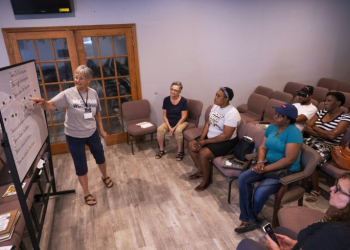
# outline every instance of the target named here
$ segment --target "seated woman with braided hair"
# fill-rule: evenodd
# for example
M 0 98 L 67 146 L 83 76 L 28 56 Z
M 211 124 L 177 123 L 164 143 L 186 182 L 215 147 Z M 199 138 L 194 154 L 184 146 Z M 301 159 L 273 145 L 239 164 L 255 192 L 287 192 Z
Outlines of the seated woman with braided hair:
M 210 162 L 211 159 L 228 154 L 231 149 L 234 148 L 238 141 L 237 132 L 237 128 L 241 119 L 239 112 L 229 102 L 233 99 L 234 94 L 231 88 L 225 87 L 221 87 L 217 92 L 215 96 L 213 108 L 210 110 L 209 118 L 204 127 L 201 136 L 197 139 L 191 140 L 188 144 L 188 151 L 198 169 L 196 173 L 189 176 L 190 180 L 199 178 L 203 178 L 202 183 L 195 188 L 196 191 L 204 191 L 210 184 L 210 176 L 212 169 Z
M 265 249 L 274 250 L 316 250 L 329 250 L 333 249 L 342 250 L 346 250 L 350 249 L 350 172 L 346 172 L 338 177 L 335 183 L 335 185 L 330 188 L 331 193 L 329 203 L 336 210 L 325 216 L 324 219 L 308 226 L 303 229 L 297 234 L 287 228 L 278 227 L 274 230 L 279 246 L 266 234 L 266 245 L 264 246 L 250 239 L 245 239 L 240 242 L 237 247 L 237 250 L 261 250 Z

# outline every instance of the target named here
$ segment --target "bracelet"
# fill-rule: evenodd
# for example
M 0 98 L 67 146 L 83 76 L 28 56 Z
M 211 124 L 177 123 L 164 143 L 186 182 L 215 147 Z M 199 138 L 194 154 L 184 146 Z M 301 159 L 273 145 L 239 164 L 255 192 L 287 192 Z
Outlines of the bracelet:
M 257 161 L 257 163 L 261 163 L 265 164 L 265 161 Z

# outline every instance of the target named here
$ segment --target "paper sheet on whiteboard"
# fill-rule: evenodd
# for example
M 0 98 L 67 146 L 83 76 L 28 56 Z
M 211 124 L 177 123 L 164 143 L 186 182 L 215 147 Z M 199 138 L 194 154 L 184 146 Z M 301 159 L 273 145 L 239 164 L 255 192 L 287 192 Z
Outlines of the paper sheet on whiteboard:
M 7 134 L 9 142 L 20 180 L 22 181 L 36 157 L 48 135 L 47 127 L 44 113 L 42 109 L 33 105 L 29 98 L 36 97 L 40 97 L 40 91 L 36 73 L 35 62 L 30 62 L 11 67 L 0 69 L 0 110 L 4 126 L 4 130 Z

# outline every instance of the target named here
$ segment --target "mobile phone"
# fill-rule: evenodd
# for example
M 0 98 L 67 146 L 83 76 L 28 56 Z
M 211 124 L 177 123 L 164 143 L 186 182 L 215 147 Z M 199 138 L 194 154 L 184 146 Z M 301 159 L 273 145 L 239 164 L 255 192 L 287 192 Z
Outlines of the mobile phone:
M 267 224 L 264 226 L 263 227 L 264 232 L 268 234 L 271 239 L 276 242 L 276 243 L 279 247 L 279 244 L 276 237 L 271 225 L 270 224 L 269 222 L 268 224 Z

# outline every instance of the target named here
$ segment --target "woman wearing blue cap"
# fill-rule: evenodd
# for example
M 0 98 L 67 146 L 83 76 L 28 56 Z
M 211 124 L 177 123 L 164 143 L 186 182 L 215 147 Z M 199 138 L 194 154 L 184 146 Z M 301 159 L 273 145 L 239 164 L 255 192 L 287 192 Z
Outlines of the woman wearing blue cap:
M 241 225 L 236 228 L 234 232 L 241 233 L 256 229 L 259 220 L 258 215 L 266 202 L 269 195 L 276 193 L 280 188 L 282 184 L 278 180 L 283 177 L 300 171 L 300 153 L 303 142 L 303 138 L 301 132 L 294 124 L 298 115 L 296 107 L 291 104 L 285 104 L 279 107 L 275 107 L 275 112 L 272 123 L 266 130 L 264 134 L 264 138 L 258 150 L 257 163 L 253 168 L 242 173 L 238 179 L 239 184 L 240 214 Z M 252 184 L 256 182 L 260 182 L 253 193 Z

